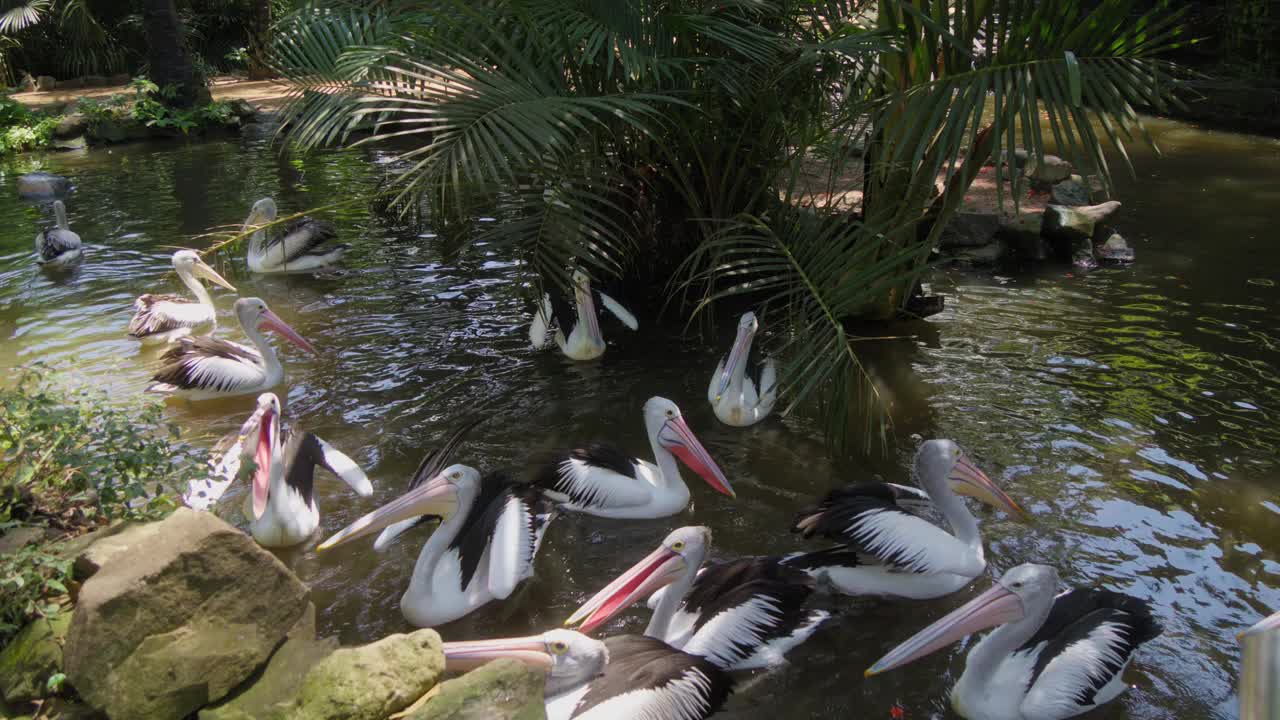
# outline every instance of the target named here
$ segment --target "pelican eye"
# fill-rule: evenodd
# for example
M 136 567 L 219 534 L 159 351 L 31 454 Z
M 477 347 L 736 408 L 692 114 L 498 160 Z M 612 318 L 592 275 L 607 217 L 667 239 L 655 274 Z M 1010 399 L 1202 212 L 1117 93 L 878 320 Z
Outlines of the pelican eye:
M 556 655 L 564 655 L 568 650 L 568 645 L 563 641 L 555 641 L 550 644 L 550 651 Z
M 666 410 L 665 413 L 667 417 L 674 417 L 675 415 L 674 411 L 670 410 Z
M 455 472 L 451 473 L 451 478 L 455 479 L 460 479 L 462 475 L 460 471 L 453 471 Z
M 685 541 L 676 541 L 670 546 L 671 550 L 678 552 L 682 551 L 685 547 Z

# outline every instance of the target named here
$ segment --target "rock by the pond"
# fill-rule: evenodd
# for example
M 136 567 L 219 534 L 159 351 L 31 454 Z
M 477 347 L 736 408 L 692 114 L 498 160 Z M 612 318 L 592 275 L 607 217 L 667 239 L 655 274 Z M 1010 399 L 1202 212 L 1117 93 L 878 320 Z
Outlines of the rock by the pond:
M 39 91 L 50 91 L 54 90 L 57 84 L 56 79 L 51 76 L 38 76 L 36 79 L 36 86 Z
M 231 101 L 230 106 L 233 115 L 238 118 L 243 122 L 251 122 L 256 116 L 258 111 L 252 104 L 242 98 Z
M 147 138 L 148 134 L 146 126 L 139 122 L 129 119 L 104 118 L 94 125 L 91 134 L 100 141 L 110 143 L 118 143 Z
M 1054 204 L 1069 206 L 1084 206 L 1090 204 L 1090 191 L 1082 184 L 1073 179 L 1068 179 L 1054 185 L 1051 189 L 1051 199 Z
M 63 664 L 63 645 L 72 616 L 68 611 L 49 618 L 39 619 L 26 626 L 0 653 L 0 690 L 6 702 L 15 703 L 33 700 L 44 696 L 47 678 L 61 671 Z
M 963 266 L 988 266 L 997 264 L 1006 254 L 1006 249 L 1002 241 L 994 240 L 988 244 L 980 247 L 966 247 L 955 252 L 952 256 L 954 262 Z
M 287 706 L 281 703 L 291 703 L 308 671 L 314 666 L 337 649 L 338 645 L 336 638 L 317 639 L 315 635 L 315 606 L 309 603 L 302 617 L 289 632 L 283 644 L 272 655 L 261 675 L 250 679 L 246 687 L 222 704 L 199 711 L 198 720 L 258 720 L 283 716 L 287 711 Z
M 1000 222 L 999 216 L 993 213 L 958 212 L 944 228 L 939 238 L 939 244 L 943 249 L 984 246 L 992 242 L 999 228 Z
M 114 718 L 180 718 L 224 697 L 263 664 L 306 610 L 308 590 L 282 563 L 246 535 L 213 515 L 180 508 L 164 521 L 132 526 L 95 544 L 108 543 L 116 550 L 100 560 L 100 567 L 83 585 L 64 649 L 67 679 L 85 701 Z
M 20 197 L 26 199 L 50 199 L 65 196 L 71 188 L 71 181 L 64 177 L 44 172 L 34 172 L 19 177 L 17 181 L 18 192 Z
M 88 118 L 83 113 L 72 113 L 60 118 L 53 131 L 53 137 L 57 139 L 69 139 L 81 136 L 87 131 L 89 124 Z
M 439 635 L 432 629 L 422 629 L 409 634 L 396 634 L 367 645 L 350 648 L 340 648 L 314 666 L 307 674 L 292 707 L 288 708 L 286 716 L 292 720 L 381 720 L 408 707 L 433 687 L 444 670 L 444 658 Z
M 1055 155 L 1046 155 L 1038 161 L 1028 164 L 1025 172 L 1033 182 L 1042 185 L 1051 185 L 1068 179 L 1073 172 L 1070 163 Z
M 88 143 L 84 136 L 78 136 L 74 138 L 55 140 L 54 145 L 55 149 L 62 150 L 80 150 L 88 147 Z
M 1135 253 L 1124 238 L 1118 233 L 1112 233 L 1105 242 L 1096 248 L 1096 253 L 1099 258 L 1113 263 L 1129 263 L 1134 261 Z
M 1041 234 L 1044 214 L 1033 212 L 1025 212 L 1010 216 L 1005 216 L 1001 218 L 998 236 L 1012 253 L 1020 259 L 1025 260 L 1041 261 L 1047 258 L 1049 254 L 1048 244 Z
M 1082 237 L 1092 237 L 1096 224 L 1110 215 L 1122 204 L 1118 201 L 1111 201 L 1097 205 L 1074 207 L 1051 204 L 1047 206 L 1044 215 L 1043 234 L 1050 239 L 1070 243 Z
M 1016 170 L 1023 170 L 1028 162 L 1029 154 L 1024 148 L 1015 148 L 1012 153 L 1013 162 L 1011 167 Z M 1000 156 L 1000 162 L 1008 167 L 1010 154 L 1008 150 L 1002 150 Z
M 446 681 L 433 690 L 424 704 L 407 716 L 407 720 L 542 720 L 545 716 L 544 693 L 545 675 L 513 659 L 501 659 L 489 663 L 460 677 Z

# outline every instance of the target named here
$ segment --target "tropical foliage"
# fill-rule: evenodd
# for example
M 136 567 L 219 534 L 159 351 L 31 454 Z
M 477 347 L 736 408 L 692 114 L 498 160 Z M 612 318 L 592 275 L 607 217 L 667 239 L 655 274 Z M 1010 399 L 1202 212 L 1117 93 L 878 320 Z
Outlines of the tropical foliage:
M 399 149 L 403 169 L 392 189 L 395 204 L 415 210 L 426 204 L 438 224 L 496 207 L 506 220 L 484 234 L 525 259 L 531 296 L 546 286 L 564 286 L 574 264 L 595 276 L 636 279 L 665 286 L 674 312 L 692 315 L 722 300 L 766 307 L 791 407 L 822 397 L 834 438 L 842 439 L 860 386 L 855 323 L 901 316 L 937 236 L 983 163 L 1018 143 L 1038 157 L 1047 145 L 1042 120 L 1064 153 L 1106 177 L 1105 143 L 1117 149 L 1143 132 L 1134 106 L 1169 102 L 1176 79 L 1158 54 L 1177 42 L 1177 15 L 1138 12 L 1128 0 L 1086 4 L 1078 0 L 715 0 L 417 0 L 393 4 L 332 0 L 303 7 L 278 24 L 272 63 L 296 88 L 284 133 L 303 149 L 384 141 Z M 838 176 L 861 173 L 864 200 L 860 213 L 831 200 Z

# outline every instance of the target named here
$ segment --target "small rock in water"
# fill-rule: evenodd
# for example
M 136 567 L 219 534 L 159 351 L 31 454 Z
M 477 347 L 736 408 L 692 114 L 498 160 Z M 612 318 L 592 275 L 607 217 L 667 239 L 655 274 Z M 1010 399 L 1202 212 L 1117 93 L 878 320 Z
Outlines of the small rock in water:
M 19 197 L 28 200 L 45 200 L 63 197 L 71 190 L 71 181 L 65 177 L 45 172 L 35 172 L 18 177 L 17 184 Z
M 1129 263 L 1135 260 L 1135 252 L 1119 233 L 1112 233 L 1104 243 L 1097 248 L 1097 255 L 1104 260 L 1119 263 Z

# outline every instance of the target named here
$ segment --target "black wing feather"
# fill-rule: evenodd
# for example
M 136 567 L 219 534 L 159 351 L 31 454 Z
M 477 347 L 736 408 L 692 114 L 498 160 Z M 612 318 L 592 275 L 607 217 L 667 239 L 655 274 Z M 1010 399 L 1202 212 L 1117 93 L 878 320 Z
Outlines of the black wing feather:
M 493 471 L 482 476 L 479 493 L 472 505 L 462 526 L 448 547 L 458 551 L 461 569 L 461 588 L 468 588 L 492 539 L 497 523 L 508 500 L 528 487 L 527 483 L 518 480 L 505 471 Z
M 82 242 L 77 234 L 56 227 L 42 232 L 40 251 L 41 259 L 47 262 L 68 251 L 82 247 Z
M 287 224 L 281 233 L 268 241 L 263 250 L 271 248 L 283 242 L 285 238 L 299 233 L 305 241 L 297 245 L 289 256 L 285 258 L 285 263 L 294 261 L 306 255 L 311 254 L 327 242 L 337 237 L 337 232 L 331 224 L 308 217 L 302 217 Z
M 157 303 L 165 302 L 185 304 L 195 302 L 187 298 L 175 295 L 144 294 L 136 299 L 134 304 L 135 314 L 129 324 L 127 332 L 131 337 L 140 338 L 177 329 L 186 325 L 169 316 L 152 314 Z
M 721 708 L 732 692 L 732 680 L 730 676 L 705 659 L 681 652 L 660 640 L 644 636 L 626 635 L 605 639 L 605 645 L 609 654 L 609 661 L 603 674 L 593 682 L 574 710 L 572 717 L 576 717 L 613 698 L 638 689 L 661 689 L 681 680 L 694 680 L 701 688 L 700 695 L 703 707 L 702 718 L 709 717 Z
M 190 388 L 203 387 L 194 375 L 195 361 L 201 356 L 215 356 L 239 362 L 247 361 L 254 364 L 259 364 L 263 361 L 257 354 L 233 343 L 207 337 L 188 337 L 181 339 L 177 345 L 169 349 L 161 358 L 161 369 L 152 377 L 155 382 L 168 384 L 181 388 Z M 219 384 L 206 388 L 214 390 L 228 390 Z
M 317 437 L 309 432 L 291 432 L 286 440 L 283 455 L 285 466 L 285 484 L 300 494 L 306 504 L 310 505 L 313 499 L 315 466 L 323 463 L 323 452 Z
M 596 494 L 589 489 L 584 491 L 565 479 L 562 474 L 562 467 L 565 462 L 575 460 L 611 471 L 620 475 L 634 479 L 638 478 L 638 467 L 640 460 L 623 452 L 615 446 L 603 443 L 593 443 L 583 447 L 556 453 L 548 461 L 544 462 L 532 481 L 533 485 L 545 490 L 567 496 L 572 503 L 585 507 L 590 507 L 597 504 Z

